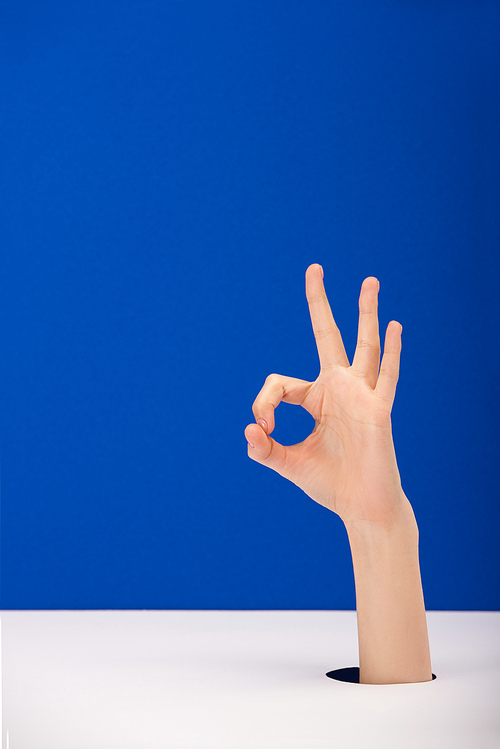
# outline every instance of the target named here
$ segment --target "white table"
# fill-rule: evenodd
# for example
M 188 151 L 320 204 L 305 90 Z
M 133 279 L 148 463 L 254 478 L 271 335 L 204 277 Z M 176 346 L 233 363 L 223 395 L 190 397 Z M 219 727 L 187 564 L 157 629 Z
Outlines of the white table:
M 356 611 L 160 611 L 1 611 L 3 698 L 3 748 L 8 749 L 240 749 L 296 749 L 368 747 L 391 749 L 500 749 L 500 612 L 427 612 L 433 671 L 438 677 L 431 682 L 395 685 L 363 685 L 332 680 L 324 675 L 330 670 L 358 665 Z

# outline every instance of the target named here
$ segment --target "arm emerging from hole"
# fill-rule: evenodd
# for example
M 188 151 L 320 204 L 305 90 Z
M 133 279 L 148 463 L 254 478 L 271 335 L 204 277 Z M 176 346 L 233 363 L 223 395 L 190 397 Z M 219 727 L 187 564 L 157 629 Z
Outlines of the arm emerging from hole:
M 276 374 L 269 375 L 252 406 L 256 422 L 245 428 L 249 457 L 292 481 L 314 500 L 339 515 L 345 525 L 350 543 L 355 579 L 359 650 L 360 683 L 381 684 L 431 681 L 432 677 L 428 634 L 419 563 L 417 523 L 411 505 L 402 488 L 392 436 L 391 415 L 399 373 L 402 325 L 394 320 L 387 325 L 382 362 L 378 318 L 378 296 L 380 285 L 375 277 L 365 278 L 360 291 L 358 337 L 354 359 L 350 364 L 325 291 L 321 265 L 313 264 L 306 270 L 306 294 L 320 361 L 320 373 L 314 383 Z M 313 431 L 301 444 L 282 446 L 270 436 L 275 426 L 274 412 L 281 401 L 303 406 L 317 422 Z

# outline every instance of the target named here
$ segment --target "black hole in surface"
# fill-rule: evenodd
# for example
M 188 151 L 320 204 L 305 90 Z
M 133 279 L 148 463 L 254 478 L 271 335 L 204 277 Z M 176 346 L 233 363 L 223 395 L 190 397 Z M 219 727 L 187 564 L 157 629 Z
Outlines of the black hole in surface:
M 355 683 L 359 683 L 359 667 L 347 667 L 345 668 L 337 669 L 326 673 L 326 676 L 332 679 L 345 682 Z M 437 679 L 436 675 L 432 674 L 432 680 Z

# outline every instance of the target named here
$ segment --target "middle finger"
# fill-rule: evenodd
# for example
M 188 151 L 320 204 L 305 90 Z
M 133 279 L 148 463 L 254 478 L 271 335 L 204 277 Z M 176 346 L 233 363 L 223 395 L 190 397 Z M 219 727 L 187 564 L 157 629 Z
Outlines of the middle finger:
M 357 345 L 351 368 L 357 376 L 364 378 L 372 388 L 376 388 L 380 361 L 381 348 L 380 344 L 378 315 L 378 295 L 380 284 L 376 277 L 368 277 L 363 282 L 359 299 L 359 319 Z

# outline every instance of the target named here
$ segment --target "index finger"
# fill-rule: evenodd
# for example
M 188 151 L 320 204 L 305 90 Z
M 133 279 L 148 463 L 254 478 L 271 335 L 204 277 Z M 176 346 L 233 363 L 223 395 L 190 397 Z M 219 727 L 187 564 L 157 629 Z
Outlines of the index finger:
M 349 367 L 349 362 L 340 332 L 332 314 L 324 286 L 323 279 L 323 268 L 318 264 L 311 264 L 306 271 L 306 293 L 313 330 L 317 346 L 321 368 L 327 368 L 333 365 Z

